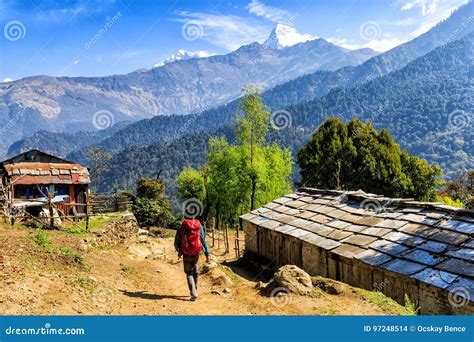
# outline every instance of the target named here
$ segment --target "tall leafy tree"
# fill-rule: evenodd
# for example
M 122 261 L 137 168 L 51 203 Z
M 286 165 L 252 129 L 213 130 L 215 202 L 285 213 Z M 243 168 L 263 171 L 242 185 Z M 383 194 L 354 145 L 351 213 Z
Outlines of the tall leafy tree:
M 111 154 L 97 147 L 93 147 L 88 150 L 91 169 L 92 169 L 92 173 L 94 180 L 94 187 L 97 192 L 98 184 L 100 184 L 101 175 L 109 169 L 109 162 L 112 158 Z
M 247 173 L 251 184 L 250 205 L 252 211 L 255 207 L 255 199 L 259 174 L 258 166 L 261 166 L 262 148 L 266 140 L 266 137 L 269 130 L 269 125 L 270 113 L 262 101 L 259 90 L 251 86 L 244 89 L 244 95 L 242 100 L 239 104 L 240 111 L 243 112 L 243 117 L 239 118 L 237 122 L 237 141 L 241 144 L 244 154 L 247 158 L 246 163 Z
M 267 144 L 267 135 L 270 129 L 270 114 L 261 101 L 258 90 L 251 87 L 246 89 L 245 95 L 239 107 L 239 114 L 237 118 L 237 135 L 236 144 L 232 145 L 223 137 L 214 137 L 210 139 L 206 168 L 202 169 L 201 173 L 206 174 L 205 188 L 210 210 L 217 220 L 227 219 L 233 221 L 242 213 L 268 202 L 291 191 L 292 160 L 290 150 L 282 149 L 277 143 Z M 183 180 L 189 177 L 190 170 L 183 170 L 177 180 L 180 191 L 185 190 Z
M 410 155 L 405 151 L 401 151 L 399 146 L 395 141 L 388 130 L 382 128 L 379 132 L 369 123 L 365 123 L 357 119 L 352 119 L 347 125 L 338 118 L 328 118 L 313 135 L 311 139 L 298 153 L 298 162 L 301 169 L 302 181 L 304 185 L 330 189 L 349 190 L 361 189 L 365 191 L 393 197 L 411 197 L 421 200 L 435 200 L 436 196 L 435 190 L 438 180 L 441 175 L 441 169 L 436 165 L 431 166 L 424 160 L 416 156 Z

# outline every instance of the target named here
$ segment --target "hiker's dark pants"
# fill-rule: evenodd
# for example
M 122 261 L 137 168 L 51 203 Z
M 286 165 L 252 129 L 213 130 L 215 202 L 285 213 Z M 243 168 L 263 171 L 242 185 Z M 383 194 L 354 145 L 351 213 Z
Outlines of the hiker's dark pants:
M 198 291 L 197 293 L 198 285 L 198 265 L 199 255 L 183 255 L 184 271 L 186 273 L 188 286 L 191 296 L 196 297 L 198 296 Z

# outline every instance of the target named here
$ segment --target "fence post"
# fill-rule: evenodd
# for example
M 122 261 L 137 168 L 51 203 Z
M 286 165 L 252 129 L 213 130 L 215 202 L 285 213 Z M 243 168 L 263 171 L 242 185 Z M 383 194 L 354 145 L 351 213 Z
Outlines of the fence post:
M 224 239 L 225 247 L 225 251 L 226 255 L 228 253 L 230 249 L 229 247 L 228 232 L 228 228 L 229 224 L 227 222 L 225 225 Z
M 89 196 L 86 190 L 85 192 L 86 208 L 86 232 L 90 231 L 89 230 L 89 214 L 90 216 L 89 209 Z
M 54 228 L 54 212 L 52 204 L 52 197 L 50 193 L 48 191 L 48 198 L 47 196 L 48 201 L 48 205 L 50 218 L 50 229 L 53 230 Z
M 239 241 L 240 236 L 239 231 L 242 224 L 242 219 L 239 219 L 239 225 L 236 226 L 236 250 L 237 258 L 241 257 L 240 256 L 240 239 Z

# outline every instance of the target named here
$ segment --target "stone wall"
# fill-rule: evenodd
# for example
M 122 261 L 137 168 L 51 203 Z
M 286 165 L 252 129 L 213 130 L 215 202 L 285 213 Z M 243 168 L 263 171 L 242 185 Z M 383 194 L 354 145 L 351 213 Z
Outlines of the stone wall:
M 100 230 L 93 232 L 94 238 L 89 242 L 93 245 L 104 246 L 109 247 L 114 246 L 120 243 L 128 243 L 133 241 L 138 238 L 139 226 L 137 220 L 133 214 L 124 214 L 121 218 L 108 224 Z
M 474 304 L 471 300 L 460 306 L 452 305 L 448 299 L 450 295 L 449 291 L 431 285 L 410 277 L 383 269 L 351 257 L 351 251 L 335 252 L 318 246 L 308 241 L 273 230 L 258 226 L 244 219 L 243 224 L 245 236 L 246 255 L 266 264 L 275 269 L 286 264 L 292 264 L 300 267 L 313 276 L 318 275 L 347 283 L 352 286 L 372 291 L 379 291 L 403 305 L 405 304 L 405 293 L 409 296 L 410 300 L 420 307 L 420 314 L 427 315 L 471 315 L 474 311 Z

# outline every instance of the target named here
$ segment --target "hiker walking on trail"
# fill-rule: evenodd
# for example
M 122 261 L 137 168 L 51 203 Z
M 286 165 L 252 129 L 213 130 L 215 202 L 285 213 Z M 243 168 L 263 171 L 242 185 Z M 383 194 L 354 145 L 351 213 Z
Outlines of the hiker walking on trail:
M 190 300 L 195 301 L 198 296 L 198 263 L 201 252 L 204 252 L 206 258 L 206 262 L 209 262 L 209 256 L 208 247 L 206 242 L 204 230 L 199 220 L 193 218 L 191 219 L 184 219 L 180 228 L 178 228 L 175 238 L 175 248 L 178 253 L 178 258 L 183 257 L 184 271 L 186 273 L 188 286 L 190 291 Z

